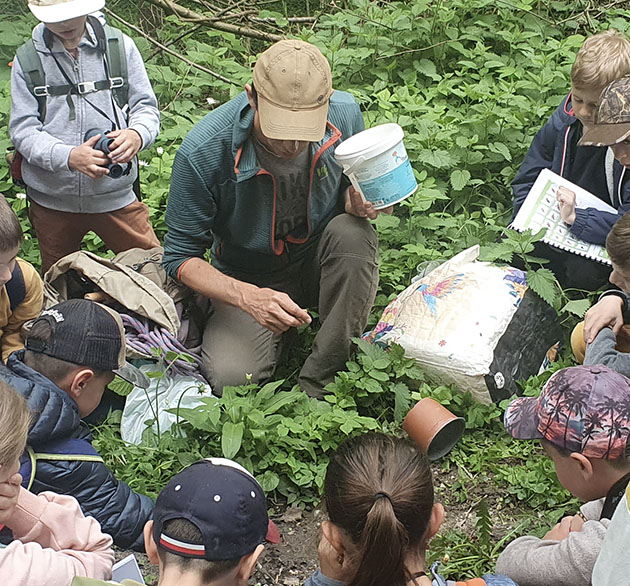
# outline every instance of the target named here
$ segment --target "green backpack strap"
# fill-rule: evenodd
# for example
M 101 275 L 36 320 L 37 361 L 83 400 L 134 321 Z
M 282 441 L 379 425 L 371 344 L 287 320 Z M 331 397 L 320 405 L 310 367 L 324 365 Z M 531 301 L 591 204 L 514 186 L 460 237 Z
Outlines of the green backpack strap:
M 32 39 L 29 39 L 17 49 L 16 56 L 24 73 L 26 83 L 30 93 L 34 95 L 37 100 L 39 113 L 38 118 L 43 123 L 46 115 L 46 93 L 37 89 L 46 85 L 46 79 L 41 62 L 40 58 L 34 46 Z
M 89 17 L 97 37 L 104 36 L 109 75 L 112 80 L 119 81 L 119 85 L 115 83 L 111 90 L 118 107 L 124 110 L 128 103 L 128 93 L 129 89 L 127 61 L 122 30 L 106 25 L 102 26 L 96 17 Z M 17 49 L 16 56 L 24 73 L 26 83 L 30 93 L 36 97 L 38 103 L 39 121 L 44 122 L 46 114 L 46 99 L 47 95 L 67 94 L 68 86 L 62 86 L 46 90 L 46 78 L 39 55 L 33 44 L 33 40 L 29 39 Z M 53 91 L 57 88 L 61 91 Z
M 104 28 L 106 39 L 106 54 L 110 79 L 122 78 L 123 84 L 112 89 L 114 97 L 119 108 L 124 109 L 128 104 L 128 92 L 129 88 L 127 63 L 122 30 L 110 26 L 105 24 Z

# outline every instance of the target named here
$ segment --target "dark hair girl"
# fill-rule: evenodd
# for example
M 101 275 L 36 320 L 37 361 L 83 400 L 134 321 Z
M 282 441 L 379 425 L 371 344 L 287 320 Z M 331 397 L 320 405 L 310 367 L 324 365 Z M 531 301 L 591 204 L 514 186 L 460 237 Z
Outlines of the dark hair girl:
M 327 470 L 324 488 L 324 497 L 330 520 L 322 524 L 322 537 L 318 551 L 321 569 L 308 580 L 306 586 L 336 586 L 340 582 L 353 586 L 435 586 L 451 584 L 435 573 L 433 582 L 427 575 L 425 554 L 428 542 L 438 530 L 444 518 L 444 510 L 441 504 L 435 503 L 432 476 L 427 457 L 409 440 L 371 433 L 346 440 L 332 457 Z M 486 576 L 473 582 L 477 585 L 500 586 L 515 585 L 508 577 Z

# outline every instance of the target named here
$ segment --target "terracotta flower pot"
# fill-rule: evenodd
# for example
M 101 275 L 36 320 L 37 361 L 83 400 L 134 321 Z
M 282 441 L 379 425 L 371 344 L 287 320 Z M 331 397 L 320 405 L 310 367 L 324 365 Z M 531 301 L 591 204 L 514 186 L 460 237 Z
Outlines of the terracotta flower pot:
M 456 416 L 438 402 L 431 398 L 423 398 L 410 410 L 403 422 L 403 428 L 407 433 L 427 455 L 430 460 L 435 460 L 447 454 L 461 438 L 465 429 L 465 419 Z

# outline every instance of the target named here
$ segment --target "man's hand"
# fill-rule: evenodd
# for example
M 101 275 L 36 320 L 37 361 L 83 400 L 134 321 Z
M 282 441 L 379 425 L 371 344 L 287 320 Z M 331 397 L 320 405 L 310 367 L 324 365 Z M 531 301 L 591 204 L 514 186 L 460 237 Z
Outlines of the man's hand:
M 600 331 L 606 327 L 611 327 L 616 336 L 623 325 L 622 309 L 623 305 L 623 301 L 618 295 L 606 295 L 586 312 L 585 316 L 584 333 L 584 339 L 587 344 L 592 342 Z
M 544 540 L 553 540 L 560 541 L 566 539 L 571 532 L 581 530 L 584 523 L 583 519 L 576 515 L 577 516 L 569 516 L 565 517 L 549 531 L 543 537 Z
M 109 158 L 102 152 L 93 148 L 96 143 L 100 138 L 101 135 L 95 135 L 79 146 L 72 149 L 69 156 L 69 167 L 80 172 L 85 174 L 93 179 L 97 179 L 109 173 L 109 171 L 104 166 L 109 164 Z
M 250 290 L 243 298 L 240 307 L 252 315 L 257 322 L 275 334 L 281 334 L 292 327 L 297 327 L 311 323 L 311 318 L 307 311 L 300 307 L 285 293 L 266 288 L 256 288 Z
M 573 225 L 576 218 L 576 197 L 575 193 L 564 187 L 559 187 L 557 194 L 557 199 L 562 221 L 569 225 Z
M 361 195 L 353 186 L 349 186 L 345 193 L 345 209 L 346 213 L 365 218 L 374 219 L 381 213 L 391 214 L 393 211 L 393 206 L 389 206 L 383 209 L 375 210 L 373 204 L 364 200 Z
M 142 146 L 142 140 L 140 136 L 135 130 L 129 129 L 124 129 L 120 130 L 115 130 L 107 134 L 107 137 L 115 140 L 110 145 L 110 151 L 109 156 L 112 161 L 118 163 L 126 163 L 132 160 L 136 155 Z
M 17 503 L 20 490 L 20 486 L 22 482 L 22 476 L 18 473 L 11 476 L 7 481 L 0 483 L 0 525 L 6 524 L 12 516 Z

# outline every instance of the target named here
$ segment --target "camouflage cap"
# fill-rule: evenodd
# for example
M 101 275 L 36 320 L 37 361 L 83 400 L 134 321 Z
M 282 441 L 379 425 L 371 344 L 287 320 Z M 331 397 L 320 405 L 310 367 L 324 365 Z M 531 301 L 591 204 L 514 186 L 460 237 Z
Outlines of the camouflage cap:
M 568 367 L 554 374 L 543 388 L 539 397 L 521 397 L 511 402 L 504 415 L 504 424 L 507 431 L 516 439 L 545 439 L 557 447 L 598 459 L 619 459 L 625 455 L 630 437 L 630 379 L 602 365 Z
M 594 125 L 588 128 L 578 144 L 582 146 L 610 146 L 626 140 L 630 135 L 630 76 L 626 76 L 610 83 L 600 94 Z

